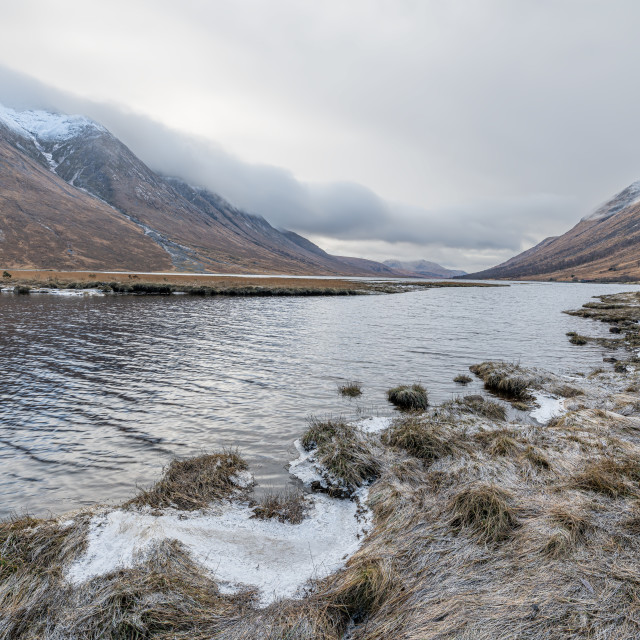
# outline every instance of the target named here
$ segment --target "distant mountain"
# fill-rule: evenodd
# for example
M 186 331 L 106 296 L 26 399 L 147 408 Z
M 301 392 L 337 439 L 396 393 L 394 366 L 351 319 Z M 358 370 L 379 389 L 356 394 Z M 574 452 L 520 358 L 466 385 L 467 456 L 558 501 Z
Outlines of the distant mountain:
M 162 176 L 153 172 L 104 127 L 86 118 L 38 111 L 19 112 L 0 106 L 0 186 L 0 266 L 75 269 L 185 270 L 230 273 L 266 272 L 271 273 L 346 275 L 375 275 L 383 265 L 361 261 L 352 263 L 331 255 L 297 234 L 278 231 L 263 218 L 241 211 L 216 194 L 188 184 L 181 179 Z
M 573 281 L 577 280 L 620 281 L 640 281 L 640 180 L 623 190 L 590 214 L 582 218 L 576 226 L 561 236 L 547 238 L 536 246 L 493 268 L 465 276 L 469 278 L 490 279 L 496 278 Z
M 450 278 L 465 275 L 465 271 L 448 269 L 436 263 L 424 260 L 413 261 L 385 260 L 384 264 L 392 269 L 404 272 L 415 277 L 432 278 Z

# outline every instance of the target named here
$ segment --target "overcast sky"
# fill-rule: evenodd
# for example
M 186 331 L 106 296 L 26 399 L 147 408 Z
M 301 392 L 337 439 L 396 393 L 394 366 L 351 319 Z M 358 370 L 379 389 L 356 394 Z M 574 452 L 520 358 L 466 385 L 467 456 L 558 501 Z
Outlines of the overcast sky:
M 300 0 L 110 0 L 24 0 L 3 3 L 0 29 L 0 103 L 81 111 L 105 124 L 153 168 L 214 189 L 239 206 L 263 215 L 275 225 L 295 229 L 333 252 L 375 258 L 425 258 L 468 270 L 491 266 L 549 236 L 562 233 L 609 196 L 640 177 L 639 118 L 640 3 L 635 0 Z

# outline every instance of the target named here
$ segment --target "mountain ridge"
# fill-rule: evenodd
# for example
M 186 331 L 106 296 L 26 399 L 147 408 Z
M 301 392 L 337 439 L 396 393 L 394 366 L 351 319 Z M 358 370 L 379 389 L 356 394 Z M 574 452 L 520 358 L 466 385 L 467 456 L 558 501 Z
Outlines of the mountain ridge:
M 251 272 L 338 275 L 373 275 L 381 270 L 388 275 L 394 275 L 394 271 L 378 263 L 333 257 L 309 241 L 275 229 L 264 218 L 241 211 L 216 194 L 175 177 L 166 177 L 155 173 L 104 127 L 84 117 L 38 111 L 19 112 L 0 106 L 0 139 L 76 190 L 59 198 L 74 197 L 76 191 L 82 192 L 111 209 L 129 223 L 137 225 L 142 233 L 168 256 L 170 268 L 200 272 Z M 47 256 L 46 250 L 39 256 L 51 267 L 69 263 L 69 257 Z M 3 211 L 5 223 L 10 217 L 19 228 L 16 216 L 21 206 L 15 197 L 12 201 L 13 217 Z M 78 211 L 71 207 L 69 225 L 74 228 Z M 118 242 L 117 225 L 109 227 L 113 244 Z M 0 255 L 4 263 L 11 254 L 0 245 Z M 113 267 L 103 252 L 104 269 Z M 26 243 L 38 243 L 32 236 Z M 60 205 L 55 208 L 64 213 L 64 206 Z M 91 252 L 87 246 L 82 253 Z

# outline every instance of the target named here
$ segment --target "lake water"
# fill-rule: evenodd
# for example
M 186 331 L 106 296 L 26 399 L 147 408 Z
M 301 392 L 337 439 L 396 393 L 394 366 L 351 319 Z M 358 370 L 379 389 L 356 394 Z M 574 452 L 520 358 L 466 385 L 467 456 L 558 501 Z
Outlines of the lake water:
M 420 381 L 428 388 L 433 402 L 445 401 L 464 391 L 451 380 L 474 363 L 489 359 L 507 359 L 556 371 L 587 371 L 602 364 L 603 348 L 594 345 L 572 346 L 564 333 L 574 330 L 591 335 L 608 335 L 608 326 L 562 314 L 561 310 L 579 307 L 594 295 L 639 289 L 629 285 L 529 283 L 493 288 L 442 288 L 395 295 L 304 298 L 195 298 L 184 296 L 154 297 L 76 297 L 0 294 L 0 514 L 61 512 L 97 502 L 118 501 L 131 497 L 137 486 L 153 483 L 168 460 L 237 445 L 250 464 L 262 490 L 290 484 L 286 463 L 295 456 L 291 445 L 305 428 L 307 416 L 392 415 L 384 393 L 389 386 Z M 338 396 L 337 385 L 352 378 L 363 383 L 364 396 L 355 401 Z M 463 393 L 479 392 L 481 385 L 475 380 Z

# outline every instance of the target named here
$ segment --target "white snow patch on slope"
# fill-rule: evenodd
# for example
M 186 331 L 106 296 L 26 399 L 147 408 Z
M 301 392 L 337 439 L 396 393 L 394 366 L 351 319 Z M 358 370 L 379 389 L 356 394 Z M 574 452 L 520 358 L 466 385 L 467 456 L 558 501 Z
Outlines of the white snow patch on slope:
M 107 131 L 103 127 L 86 117 L 75 115 L 71 116 L 62 114 L 56 114 L 40 110 L 19 111 L 0 105 L 0 121 L 22 137 L 33 138 L 43 141 L 63 141 L 78 135 L 84 129 L 89 127 L 99 131 Z
M 561 414 L 565 411 L 564 402 L 564 398 L 558 398 L 534 392 L 535 400 L 539 407 L 532 411 L 529 415 L 543 425 L 553 418 Z
M 640 202 L 640 181 L 636 181 L 609 200 L 592 213 L 582 218 L 582 221 L 587 221 L 602 220 L 611 217 L 622 210 L 634 204 Z
M 234 503 L 222 506 L 217 511 L 195 514 L 169 510 L 159 517 L 145 512 L 115 510 L 95 516 L 91 522 L 86 553 L 69 568 L 67 578 L 74 586 L 119 568 L 131 567 L 157 541 L 172 539 L 180 541 L 200 564 L 211 573 L 223 592 L 233 593 L 245 586 L 255 586 L 260 590 L 261 604 L 265 606 L 279 598 L 295 597 L 310 579 L 324 577 L 343 566 L 345 558 L 357 551 L 370 516 L 358 517 L 358 504 L 350 500 L 339 500 L 318 494 L 312 497 L 313 505 L 307 518 L 299 525 L 251 518 L 253 511 L 248 505 Z

